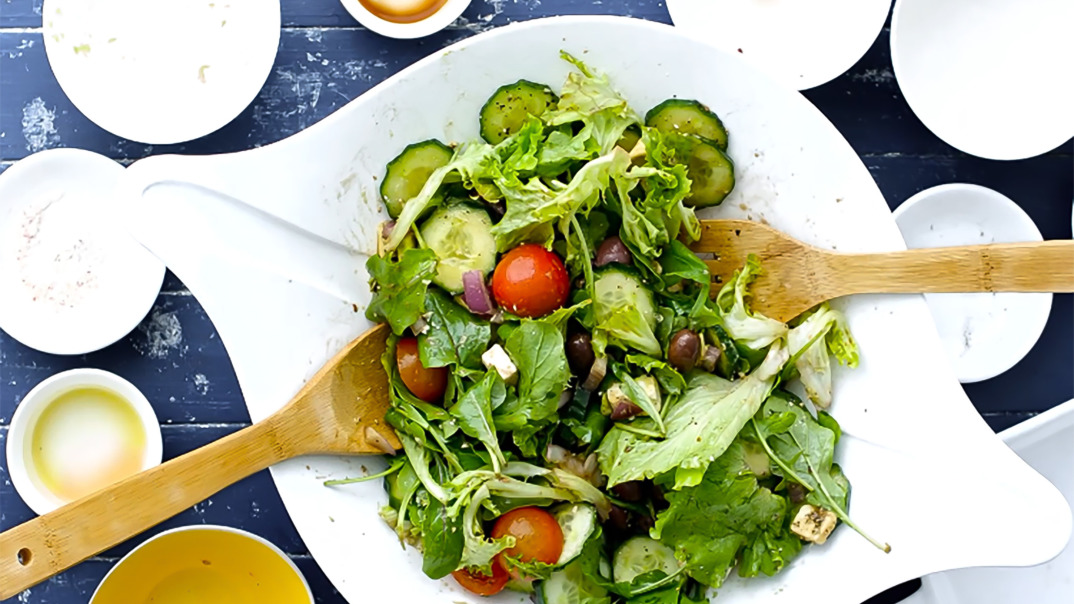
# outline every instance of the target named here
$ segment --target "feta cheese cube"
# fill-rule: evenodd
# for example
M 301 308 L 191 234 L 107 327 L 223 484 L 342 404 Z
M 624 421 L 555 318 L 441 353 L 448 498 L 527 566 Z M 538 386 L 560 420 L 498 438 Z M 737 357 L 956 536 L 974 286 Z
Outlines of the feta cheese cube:
M 834 529 L 838 519 L 834 512 L 807 504 L 799 510 L 791 524 L 791 530 L 804 540 L 818 544 L 823 544 Z
M 508 384 L 513 384 L 517 381 L 518 373 L 517 367 L 506 352 L 499 344 L 495 344 L 484 353 L 482 355 L 482 361 L 486 369 L 495 370 L 504 382 Z

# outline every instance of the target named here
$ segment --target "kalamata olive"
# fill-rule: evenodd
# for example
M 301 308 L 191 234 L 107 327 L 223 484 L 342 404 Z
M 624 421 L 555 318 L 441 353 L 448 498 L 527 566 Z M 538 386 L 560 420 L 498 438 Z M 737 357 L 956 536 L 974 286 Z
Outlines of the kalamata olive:
M 648 515 L 638 515 L 636 523 L 637 527 L 641 529 L 647 533 L 655 526 L 655 521 L 653 517 Z
M 641 501 L 644 497 L 644 484 L 640 481 L 628 481 L 617 485 L 611 488 L 612 493 L 618 498 L 624 501 L 631 502 L 636 502 Z
M 669 505 L 665 497 L 662 489 L 653 483 L 651 490 L 651 499 L 654 506 L 657 510 L 661 510 L 667 508 Z
M 806 489 L 800 484 L 789 482 L 787 488 L 787 493 L 792 503 L 797 504 L 804 502 L 807 495 Z
M 613 529 L 617 531 L 625 531 L 629 528 L 630 522 L 630 515 L 628 511 L 616 505 L 611 505 L 606 523 Z
M 642 413 L 642 409 L 637 405 L 631 401 L 627 401 L 623 402 L 618 402 L 613 405 L 610 416 L 610 420 L 617 421 L 631 418 Z
M 594 262 L 595 266 L 599 267 L 610 263 L 631 264 L 632 260 L 631 254 L 621 239 L 617 236 L 611 236 L 604 240 L 597 249 Z
M 668 362 L 679 370 L 684 372 L 692 370 L 696 365 L 699 356 L 701 343 L 698 335 L 690 329 L 681 329 L 673 335 L 669 343 Z
M 591 336 L 585 332 L 577 332 L 570 335 L 567 340 L 565 345 L 567 358 L 570 366 L 575 375 L 584 376 L 588 375 L 589 371 L 595 360 L 595 355 L 592 346 Z

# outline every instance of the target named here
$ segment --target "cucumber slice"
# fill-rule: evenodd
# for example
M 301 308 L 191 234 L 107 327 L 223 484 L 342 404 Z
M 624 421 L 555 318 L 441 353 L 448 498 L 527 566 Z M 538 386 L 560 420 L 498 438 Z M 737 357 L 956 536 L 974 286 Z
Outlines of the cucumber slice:
M 492 144 L 497 144 L 517 132 L 529 116 L 539 117 L 558 103 L 558 98 L 548 86 L 525 80 L 520 80 L 514 83 L 502 86 L 493 93 L 480 111 L 480 132 L 483 139 Z
M 716 365 L 716 374 L 726 379 L 733 380 L 738 378 L 741 371 L 741 367 L 742 361 L 738 349 L 733 340 L 723 327 L 719 325 L 715 325 L 710 332 L 711 341 L 710 345 L 719 346 L 721 353 Z
M 629 584 L 638 576 L 654 571 L 661 571 L 669 576 L 675 574 L 680 569 L 680 564 L 671 548 L 651 538 L 644 536 L 635 536 L 623 543 L 615 552 L 612 564 L 612 573 L 614 581 L 618 584 L 622 583 Z
M 391 218 L 397 218 L 404 204 L 410 199 L 417 196 L 433 171 L 449 162 L 453 156 L 453 150 L 434 138 L 424 141 L 408 145 L 398 156 L 388 163 L 385 175 L 380 188 L 380 192 Z
M 630 125 L 623 133 L 616 145 L 629 152 L 633 150 L 642 137 L 640 129 L 637 125 Z
M 608 601 L 608 592 L 604 588 L 588 578 L 585 574 L 581 561 L 575 561 L 564 568 L 553 572 L 548 579 L 540 582 L 537 587 L 537 604 L 577 604 L 581 602 Z
M 651 330 L 656 328 L 657 312 L 652 292 L 632 269 L 622 265 L 609 264 L 598 270 L 594 286 L 595 295 L 594 310 L 596 320 L 599 324 L 618 309 L 629 306 L 635 309 L 649 326 Z
M 695 135 L 713 142 L 721 150 L 726 151 L 728 144 L 728 133 L 718 116 L 706 106 L 696 100 L 670 99 L 661 103 L 649 111 L 646 115 L 645 121 L 647 126 L 651 126 L 664 133 L 672 132 Z
M 712 142 L 694 135 L 669 133 L 665 137 L 666 143 L 674 149 L 678 162 L 686 164 L 688 177 L 691 181 L 690 195 L 685 200 L 686 204 L 695 207 L 707 207 L 717 205 L 732 191 L 735 185 L 734 165 L 731 159 Z
M 419 228 L 421 238 L 427 247 L 434 252 L 437 258 L 437 270 L 433 282 L 454 295 L 463 291 L 463 274 L 472 270 L 480 270 L 484 276 L 494 269 L 496 260 L 496 246 L 494 237 L 491 233 L 492 222 L 486 210 L 464 203 L 457 203 L 436 210 Z
M 563 536 L 563 546 L 561 554 L 555 565 L 561 567 L 571 562 L 579 556 L 589 538 L 595 531 L 597 524 L 597 515 L 594 506 L 583 503 L 572 503 L 559 506 L 552 511 L 553 516 L 560 526 Z

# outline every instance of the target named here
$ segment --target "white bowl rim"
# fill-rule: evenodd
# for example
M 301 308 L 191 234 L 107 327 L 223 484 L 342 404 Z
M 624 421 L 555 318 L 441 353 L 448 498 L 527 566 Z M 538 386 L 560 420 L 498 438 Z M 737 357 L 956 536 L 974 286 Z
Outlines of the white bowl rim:
M 165 530 L 147 539 L 136 546 L 113 565 L 97 585 L 89 601 L 91 604 L 98 594 L 102 586 L 119 567 L 137 552 L 153 542 L 174 533 L 198 531 L 215 531 L 231 533 L 257 542 L 266 547 L 284 561 L 299 579 L 305 588 L 308 599 L 308 604 L 314 604 L 314 598 L 307 579 L 291 558 L 284 551 L 274 544 L 261 536 L 239 528 L 222 525 L 208 524 L 197 524 L 195 525 L 186 525 Z
M 455 21 L 466 9 L 471 4 L 471 0 L 446 0 L 436 12 L 424 19 L 409 23 L 402 23 L 390 21 L 377 16 L 371 12 L 358 0 L 340 0 L 341 4 L 353 18 L 373 32 L 384 36 L 399 39 L 413 39 L 427 36 L 442 30 Z
M 146 434 L 146 448 L 142 462 L 141 471 L 160 465 L 163 458 L 162 432 L 155 412 L 145 395 L 131 382 L 112 372 L 94 368 L 75 368 L 52 375 L 35 385 L 18 404 L 12 417 L 7 437 L 6 452 L 8 470 L 13 487 L 27 505 L 37 514 L 44 515 L 67 503 L 32 480 L 28 461 L 24 454 L 24 443 L 43 410 L 59 394 L 79 387 L 98 386 L 112 390 L 129 402 L 138 415 Z
M 1043 241 L 1043 237 L 1034 221 L 1019 205 L 1010 198 L 994 189 L 973 183 L 956 182 L 937 185 L 920 191 L 904 201 L 893 212 L 893 218 L 902 230 L 903 225 L 898 219 L 913 208 L 921 204 L 923 210 L 929 203 L 935 203 L 940 196 L 952 192 L 962 192 L 988 198 L 998 204 L 989 207 L 991 212 L 1003 214 L 1005 218 L 1015 222 L 1020 232 L 1025 235 L 1024 241 Z M 1030 326 L 1019 341 L 1019 346 L 1012 348 L 1018 354 L 1011 354 L 1008 361 L 1002 365 L 996 365 L 991 371 L 984 371 L 979 368 L 975 371 L 968 371 L 955 365 L 954 369 L 961 383 L 973 383 L 990 379 L 1008 371 L 1027 356 L 1040 339 L 1050 317 L 1054 296 L 1050 293 L 1038 294 L 1040 300 L 1045 301 L 1039 305 L 1041 312 L 1035 313 L 1036 318 L 1025 321 Z

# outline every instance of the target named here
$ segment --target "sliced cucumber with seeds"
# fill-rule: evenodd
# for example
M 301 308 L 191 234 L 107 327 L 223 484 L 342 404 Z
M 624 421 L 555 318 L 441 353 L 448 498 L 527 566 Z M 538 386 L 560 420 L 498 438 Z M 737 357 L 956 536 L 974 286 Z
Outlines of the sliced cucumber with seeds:
M 630 583 L 637 577 L 653 571 L 660 571 L 669 576 L 674 574 L 680 569 L 680 564 L 671 548 L 651 538 L 644 536 L 635 536 L 623 543 L 615 552 L 612 564 L 612 573 L 615 583 Z
M 537 604 L 577 604 L 584 601 L 609 601 L 607 590 L 587 576 L 580 561 L 575 561 L 564 568 L 553 572 L 548 579 L 540 582 L 537 587 Z
M 558 103 L 558 98 L 548 86 L 525 80 L 518 81 L 498 88 L 480 110 L 480 132 L 483 139 L 492 144 L 497 144 L 519 131 L 529 116 L 539 117 Z
M 648 112 L 645 119 L 646 125 L 651 126 L 664 133 L 672 132 L 696 135 L 711 141 L 722 150 L 726 151 L 728 144 L 728 133 L 718 116 L 706 106 L 696 100 L 670 99 L 659 104 Z
M 562 505 L 551 511 L 560 527 L 563 535 L 563 549 L 555 565 L 561 567 L 569 563 L 579 556 L 589 538 L 595 531 L 597 524 L 597 515 L 594 506 L 583 503 L 572 503 Z
M 396 218 L 407 201 L 417 196 L 433 171 L 447 164 L 453 158 L 453 150 L 436 139 L 431 139 L 409 145 L 394 159 L 388 163 L 386 173 L 380 188 L 380 192 L 391 217 Z
M 435 253 L 437 260 L 437 273 L 432 281 L 454 295 L 463 291 L 463 274 L 473 270 L 480 270 L 484 276 L 494 270 L 496 259 L 496 243 L 491 233 L 492 221 L 484 209 L 463 202 L 437 209 L 419 228 L 421 238 L 426 246 Z
M 731 159 L 719 148 L 709 140 L 689 134 L 667 133 L 664 141 L 675 151 L 676 161 L 687 166 L 687 175 L 691 182 L 690 195 L 684 200 L 687 205 L 695 207 L 707 207 L 717 205 L 722 202 L 733 189 L 735 185 L 734 165 Z

